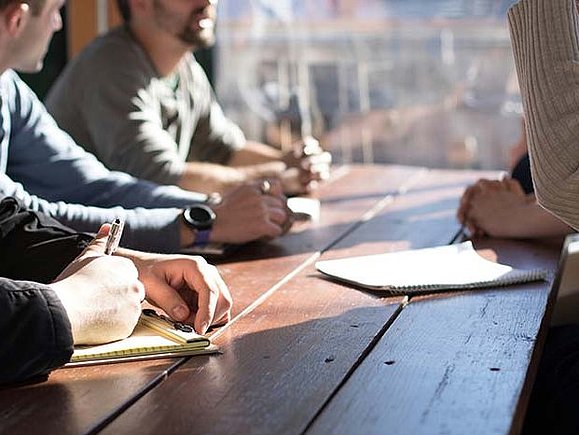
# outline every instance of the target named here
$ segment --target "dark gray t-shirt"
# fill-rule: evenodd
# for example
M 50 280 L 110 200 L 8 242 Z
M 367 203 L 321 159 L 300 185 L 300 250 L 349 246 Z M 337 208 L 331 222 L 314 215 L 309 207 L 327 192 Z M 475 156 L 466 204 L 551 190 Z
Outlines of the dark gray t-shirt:
M 132 175 L 162 184 L 176 184 L 181 176 L 186 161 L 199 161 L 226 164 L 234 150 L 242 148 L 245 143 L 244 135 L 238 127 L 224 116 L 205 73 L 190 53 L 185 57 L 170 77 L 159 77 L 147 54 L 134 39 L 126 26 L 113 29 L 107 34 L 96 39 L 79 55 L 69 63 L 47 96 L 47 107 L 59 124 L 79 143 L 111 169 L 127 172 Z

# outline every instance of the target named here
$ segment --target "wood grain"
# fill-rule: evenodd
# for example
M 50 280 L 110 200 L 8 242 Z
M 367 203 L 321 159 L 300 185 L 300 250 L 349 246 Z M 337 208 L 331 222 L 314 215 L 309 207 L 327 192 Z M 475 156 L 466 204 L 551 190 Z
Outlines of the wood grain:
M 499 434 L 518 433 L 538 360 L 535 345 L 543 340 L 546 332 L 544 314 L 549 308 L 550 282 L 540 282 L 504 288 L 412 298 L 368 357 L 313 423 L 307 434 L 323 434 L 380 433 L 385 430 L 389 433 Z M 521 267 L 555 267 L 559 251 L 553 247 L 513 241 L 485 241 L 482 245 L 491 245 L 496 257 L 503 263 Z
M 250 433 L 254 434 L 283 433 L 301 433 L 364 359 L 401 308 L 402 297 L 389 297 L 355 290 L 320 279 L 311 262 L 301 273 L 280 288 L 259 306 L 230 326 L 217 340 L 225 353 L 208 362 L 192 359 L 182 366 L 164 382 L 107 427 L 103 433 L 124 433 L 140 424 L 143 433 L 181 433 L 193 430 L 199 433 Z M 398 241 L 408 238 L 409 224 L 408 219 L 401 219 L 396 197 L 341 240 L 332 250 L 347 246 L 347 253 L 353 255 L 367 252 L 367 245 L 357 243 L 359 234 L 363 240 L 366 233 L 386 235 L 375 239 L 381 250 L 401 249 Z M 426 171 L 417 186 L 440 185 L 407 201 L 404 216 L 409 217 L 417 209 L 436 215 L 455 205 L 457 193 L 454 181 L 451 189 L 444 180 L 444 174 Z M 447 243 L 457 231 L 457 223 L 450 219 L 435 219 L 427 221 L 433 233 L 439 235 L 438 245 Z M 159 413 L 174 424 L 167 428 L 157 417 Z M 451 194 L 454 201 L 441 200 Z M 420 237 L 416 237 L 414 243 L 420 244 Z M 434 239 L 422 237 L 428 243 Z
M 340 168 L 334 180 L 315 194 L 323 202 L 320 222 L 297 225 L 288 236 L 271 243 L 251 244 L 218 265 L 235 298 L 234 322 L 214 332 L 214 341 L 222 347 L 222 355 L 60 370 L 43 384 L 0 390 L 0 433 L 83 433 L 102 429 L 103 433 L 207 433 L 290 434 L 305 433 L 518 433 L 550 311 L 548 283 L 537 283 L 513 288 L 413 297 L 407 306 L 402 298 L 357 290 L 322 278 L 314 269 L 315 260 L 448 244 L 460 230 L 454 215 L 462 189 L 482 175 L 491 177 L 497 174 L 472 171 L 450 171 L 390 166 Z M 518 242 L 485 239 L 474 243 L 487 257 L 516 266 L 555 266 L 558 243 Z
M 242 249 L 233 257 L 219 267 L 235 298 L 234 316 L 241 312 L 299 267 L 307 262 L 316 252 L 324 249 L 354 226 L 365 212 L 383 197 L 397 194 L 400 187 L 420 172 L 419 168 L 367 166 L 339 168 L 335 173 L 334 180 L 321 188 L 317 195 L 323 203 L 320 222 L 303 225 L 296 231 L 280 240 L 269 244 L 256 244 Z M 11 388 L 0 392 L 0 432 L 13 428 L 26 428 L 31 432 L 57 433 L 62 434 L 84 432 L 98 428 L 162 380 L 184 360 L 174 359 L 149 362 L 118 364 L 88 368 L 80 368 L 57 370 L 51 376 L 48 382 L 22 388 Z M 42 418 L 30 418 L 31 414 Z M 205 360 L 209 357 L 195 357 Z

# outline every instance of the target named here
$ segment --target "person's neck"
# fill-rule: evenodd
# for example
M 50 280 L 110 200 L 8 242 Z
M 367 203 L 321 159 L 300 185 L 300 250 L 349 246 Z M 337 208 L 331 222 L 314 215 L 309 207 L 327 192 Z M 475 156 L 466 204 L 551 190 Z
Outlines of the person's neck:
M 14 48 L 5 45 L 0 42 L 0 75 L 4 74 L 7 70 L 13 68 L 11 53 L 14 53 Z
M 138 25 L 131 23 L 129 28 L 133 36 L 142 47 L 148 55 L 157 72 L 161 77 L 165 77 L 171 74 L 176 68 L 183 57 L 191 48 L 186 46 L 168 35 L 160 35 L 150 31 Z

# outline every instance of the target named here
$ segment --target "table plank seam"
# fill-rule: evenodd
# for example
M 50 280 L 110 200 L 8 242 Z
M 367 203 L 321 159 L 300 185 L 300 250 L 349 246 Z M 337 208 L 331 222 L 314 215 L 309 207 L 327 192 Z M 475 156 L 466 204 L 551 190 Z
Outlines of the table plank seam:
M 396 310 L 371 341 L 359 356 L 355 362 L 345 375 L 341 381 L 322 404 L 318 410 L 308 423 L 302 432 L 302 435 L 305 435 L 309 430 L 328 405 L 339 392 L 343 386 L 347 383 L 350 378 L 378 343 L 379 343 L 390 327 L 397 319 L 409 302 L 408 296 L 405 296 Z
M 178 366 L 176 365 L 172 365 L 157 376 L 143 387 L 133 396 L 126 402 L 117 408 L 110 414 L 95 424 L 92 428 L 85 432 L 86 435 L 90 435 L 98 433 L 111 423 L 120 415 L 127 410 L 156 386 L 160 384 L 168 378 L 169 374 L 173 372 Z
M 315 262 L 322 254 L 330 249 L 361 226 L 369 221 L 385 208 L 394 203 L 397 198 L 406 193 L 430 172 L 429 168 L 422 168 L 417 173 L 400 186 L 392 193 L 387 193 L 380 201 L 365 212 L 340 235 L 319 250 L 315 252 L 273 286 L 265 292 L 255 301 L 210 337 L 216 339 L 241 318 L 249 314 L 261 305 L 279 289 L 300 272 Z M 174 371 L 194 357 L 190 356 L 178 359 L 178 360 L 145 386 L 133 397 L 90 429 L 86 434 L 94 434 L 103 430 L 119 416 L 126 411 L 152 390 L 168 378 Z M 406 297 L 401 303 L 394 314 L 369 344 L 356 362 L 317 413 L 316 416 L 320 413 L 329 401 L 339 390 L 384 334 L 408 302 Z M 347 173 L 346 167 L 336 179 L 340 178 Z M 309 427 L 314 420 L 307 425 Z

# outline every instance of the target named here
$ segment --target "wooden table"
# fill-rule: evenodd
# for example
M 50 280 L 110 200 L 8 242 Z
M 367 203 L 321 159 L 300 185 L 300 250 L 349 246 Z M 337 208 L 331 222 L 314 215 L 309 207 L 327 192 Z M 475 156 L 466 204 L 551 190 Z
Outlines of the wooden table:
M 218 266 L 235 297 L 234 318 L 229 324 L 213 333 L 213 341 L 222 348 L 224 354 L 56 370 L 45 383 L 0 390 L 0 434 L 35 433 L 175 434 L 179 433 L 250 434 L 465 434 L 496 434 L 519 433 L 552 307 L 551 282 L 538 282 L 501 289 L 449 293 L 409 298 L 365 292 L 322 279 L 313 264 L 321 257 L 325 259 L 453 243 L 460 229 L 454 214 L 463 187 L 487 173 L 392 166 L 338 167 L 331 181 L 316 193 L 323 205 L 319 222 L 297 224 L 290 234 L 272 243 L 249 245 Z M 523 268 L 542 267 L 555 270 L 560 246 L 556 243 L 483 239 L 474 243 L 479 250 L 503 263 Z

